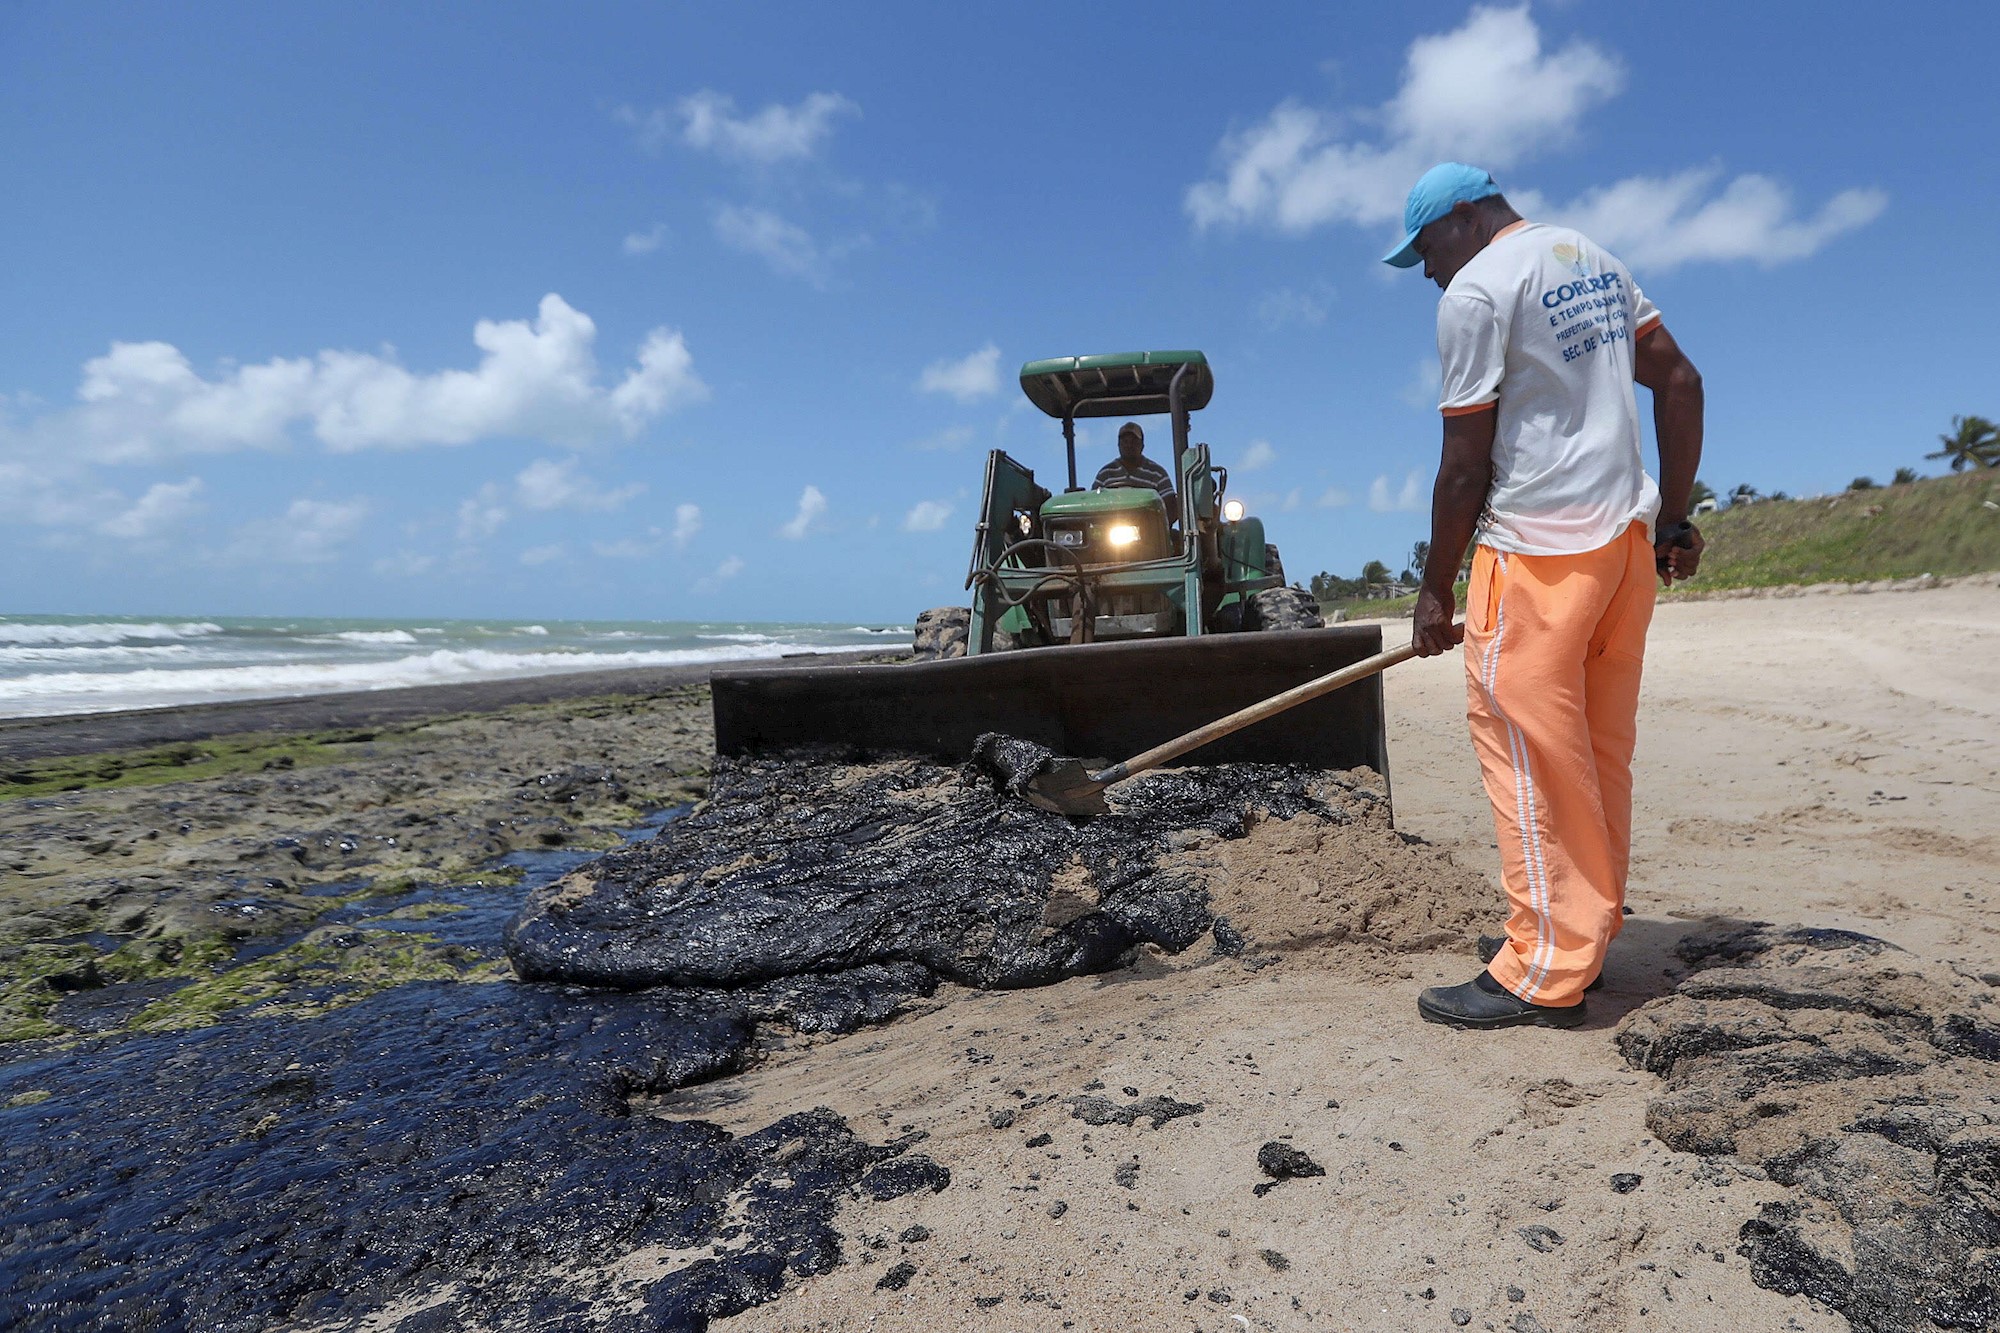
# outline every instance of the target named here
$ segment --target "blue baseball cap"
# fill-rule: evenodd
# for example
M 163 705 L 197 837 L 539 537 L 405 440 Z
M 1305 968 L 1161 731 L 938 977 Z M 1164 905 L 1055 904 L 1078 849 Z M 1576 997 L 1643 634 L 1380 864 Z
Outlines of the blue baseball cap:
M 1414 248 L 1420 229 L 1448 214 L 1456 203 L 1474 201 L 1500 194 L 1500 189 L 1487 171 L 1460 163 L 1448 162 L 1436 165 L 1422 175 L 1408 193 L 1404 220 L 1407 233 L 1401 244 L 1384 257 L 1384 263 L 1400 268 L 1413 267 L 1421 261 Z

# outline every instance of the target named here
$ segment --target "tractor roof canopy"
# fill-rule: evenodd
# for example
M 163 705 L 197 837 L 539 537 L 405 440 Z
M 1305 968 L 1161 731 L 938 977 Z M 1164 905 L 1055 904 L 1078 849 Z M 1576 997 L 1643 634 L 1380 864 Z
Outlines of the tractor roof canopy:
M 1197 350 L 1169 350 L 1090 356 L 1065 357 L 1028 362 L 1020 369 L 1020 383 L 1026 396 L 1049 416 L 1083 418 L 1167 413 L 1170 409 L 1169 388 L 1174 373 L 1184 366 L 1188 369 L 1182 381 L 1182 404 L 1189 412 L 1207 406 L 1214 388 L 1212 373 L 1203 353 Z

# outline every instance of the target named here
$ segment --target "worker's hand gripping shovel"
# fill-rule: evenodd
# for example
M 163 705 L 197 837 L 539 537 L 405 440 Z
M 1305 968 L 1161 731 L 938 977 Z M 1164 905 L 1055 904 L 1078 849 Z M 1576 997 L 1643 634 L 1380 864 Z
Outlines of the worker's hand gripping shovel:
M 1406 645 L 1381 653 L 1312 680 L 1163 743 L 1125 761 L 1093 773 L 1074 759 L 1057 760 L 1027 783 L 1021 793 L 1038 808 L 1075 817 L 1086 817 L 1110 811 L 1102 793 L 1111 785 L 1169 762 L 1202 746 L 1299 705 L 1375 675 L 1416 655 L 1414 645 Z M 1463 624 L 1453 625 L 1453 642 L 1462 641 Z

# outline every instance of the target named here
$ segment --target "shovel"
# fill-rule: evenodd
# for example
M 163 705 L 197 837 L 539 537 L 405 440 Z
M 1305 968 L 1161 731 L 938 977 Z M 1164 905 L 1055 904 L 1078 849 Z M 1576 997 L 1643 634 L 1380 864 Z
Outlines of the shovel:
M 1314 679 L 1165 742 L 1127 760 L 1093 773 L 1075 759 L 1059 759 L 1031 779 L 1020 792 L 1031 804 L 1048 811 L 1080 818 L 1110 812 L 1103 793 L 1109 786 L 1166 763 L 1204 745 L 1308 701 L 1370 677 L 1415 656 L 1415 645 L 1405 644 Z M 1462 641 L 1463 625 L 1453 625 L 1453 641 Z

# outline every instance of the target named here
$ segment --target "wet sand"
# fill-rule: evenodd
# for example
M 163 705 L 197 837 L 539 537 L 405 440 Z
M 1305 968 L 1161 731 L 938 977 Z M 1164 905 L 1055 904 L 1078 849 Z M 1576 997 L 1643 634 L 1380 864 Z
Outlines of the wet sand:
M 752 1133 L 792 1113 L 829 1106 L 873 1142 L 924 1133 L 923 1150 L 952 1171 L 952 1187 L 843 1211 L 843 1264 L 716 1326 L 724 1329 L 1149 1328 L 1842 1329 L 1849 1323 L 1818 1300 L 1759 1287 L 1738 1243 L 1743 1223 L 1798 1196 L 1746 1156 L 1674 1151 L 1648 1127 L 1667 1085 L 1620 1050 L 1626 1018 L 1687 980 L 1676 946 L 1715 919 L 1800 922 L 1879 935 L 1908 950 L 1900 969 L 1972 1007 L 2000 968 L 2000 590 L 1962 586 L 1923 592 L 1663 605 L 1654 628 L 1642 714 L 1631 918 L 1582 1030 L 1467 1034 L 1421 1024 L 1412 1005 L 1418 987 L 1471 975 L 1470 939 L 1443 944 L 1422 931 L 1479 918 L 1478 883 L 1494 873 L 1490 820 L 1463 727 L 1463 671 L 1455 659 L 1409 663 L 1387 679 L 1397 832 L 1466 872 L 1450 910 L 1415 914 L 1405 938 L 1392 900 L 1350 919 L 1339 895 L 1355 845 L 1276 825 L 1221 856 L 1217 894 L 1251 946 L 1243 956 L 1147 950 L 1133 968 L 1036 989 L 981 993 L 948 986 L 892 1023 L 828 1041 L 774 1042 L 751 1069 L 661 1099 L 651 1112 Z M 202 874 L 222 902 L 237 858 L 302 900 L 312 885 L 455 855 L 462 873 L 512 846 L 603 846 L 638 807 L 701 790 L 704 704 L 681 688 L 642 701 L 516 704 L 445 722 L 417 720 L 291 771 L 0 804 L 9 942 L 36 928 L 106 929 L 106 885 L 164 914 Z M 256 713 L 256 729 L 329 725 L 382 696 L 345 696 Z M 1267 1189 L 1258 1151 L 1273 1142 L 1302 1150 L 1326 1171 Z M 401 857 L 368 845 L 416 802 L 435 840 Z M 1159 1097 L 1200 1110 L 1121 1124 L 1077 1097 L 1126 1106 Z M 213 728 L 213 717 L 144 724 Z

